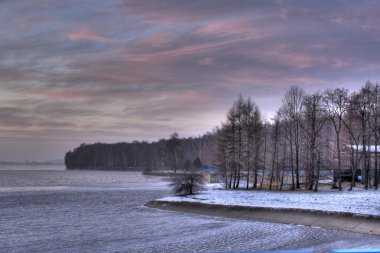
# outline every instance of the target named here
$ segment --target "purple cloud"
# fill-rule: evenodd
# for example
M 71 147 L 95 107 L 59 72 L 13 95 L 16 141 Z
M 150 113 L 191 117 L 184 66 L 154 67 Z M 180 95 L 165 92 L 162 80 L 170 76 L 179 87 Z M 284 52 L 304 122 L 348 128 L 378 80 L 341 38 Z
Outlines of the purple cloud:
M 183 136 L 198 135 L 210 130 L 224 120 L 225 113 L 239 93 L 250 96 L 269 117 L 276 111 L 286 90 L 292 85 L 299 85 L 310 91 L 342 86 L 355 90 L 367 80 L 380 81 L 379 18 L 380 3 L 376 1 L 283 1 L 220 0 L 198 1 L 167 0 L 161 1 L 146 0 L 106 1 L 0 1 L 0 114 L 2 121 L 0 125 L 0 150 L 5 150 L 6 146 L 17 152 L 0 152 L 0 160 L 47 159 L 63 156 L 63 151 L 85 142 L 103 142 L 130 141 L 137 139 L 157 140 L 177 130 Z

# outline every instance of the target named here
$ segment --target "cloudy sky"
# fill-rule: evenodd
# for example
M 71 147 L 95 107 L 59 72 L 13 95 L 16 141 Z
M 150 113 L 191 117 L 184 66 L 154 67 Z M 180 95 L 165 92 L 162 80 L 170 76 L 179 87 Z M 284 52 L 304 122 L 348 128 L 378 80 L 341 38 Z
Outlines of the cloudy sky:
M 284 1 L 206 0 L 192 1 L 172 0 L 150 1 L 140 0 L 112 1 L 0 0 L 0 160 L 43 160 L 63 157 L 65 152 L 82 143 L 142 140 L 156 140 L 176 131 L 182 136 L 193 136 L 207 132 L 224 120 L 226 112 L 239 93 L 251 97 L 269 118 L 276 111 L 286 90 L 292 85 L 299 85 L 309 92 L 332 87 L 346 87 L 352 90 L 358 89 L 367 80 L 380 81 L 380 1 Z

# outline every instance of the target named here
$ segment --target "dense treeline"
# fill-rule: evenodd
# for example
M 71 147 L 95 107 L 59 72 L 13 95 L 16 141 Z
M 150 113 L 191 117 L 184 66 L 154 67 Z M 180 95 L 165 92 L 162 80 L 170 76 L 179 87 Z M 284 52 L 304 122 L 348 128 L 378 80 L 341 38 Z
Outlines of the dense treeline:
M 380 150 L 379 142 L 380 126 L 380 85 L 368 82 L 359 91 L 351 93 L 346 89 L 340 88 L 307 94 L 299 87 L 291 87 L 282 100 L 282 105 L 275 116 L 270 122 L 266 121 L 261 117 L 259 108 L 249 98 L 245 99 L 241 96 L 236 100 L 227 115 L 227 119 L 218 132 L 218 141 L 215 159 L 215 165 L 223 171 L 225 188 L 241 188 L 243 181 L 245 189 L 254 188 L 283 189 L 286 184 L 291 189 L 303 187 L 317 192 L 321 175 L 332 175 L 335 171 L 336 183 L 335 187 L 342 190 L 342 173 L 349 171 L 351 175 L 350 189 L 355 186 L 355 180 L 360 173 L 365 189 L 371 187 L 378 188 L 380 174 L 379 170 L 378 154 Z
M 178 170 L 187 170 L 201 167 L 205 165 L 214 166 L 222 171 L 225 188 L 267 189 L 302 188 L 317 191 L 320 179 L 330 177 L 334 174 L 336 181 L 335 187 L 341 190 L 343 176 L 350 172 L 350 189 L 355 186 L 357 175 L 361 176 L 365 189 L 378 187 L 380 174 L 378 156 L 380 149 L 380 86 L 368 81 L 361 89 L 352 93 L 343 88 L 333 89 L 307 94 L 300 88 L 295 86 L 289 89 L 282 100 L 282 104 L 273 118 L 264 120 L 258 106 L 250 99 L 240 95 L 227 114 L 227 120 L 212 132 L 196 138 L 180 138 L 176 132 L 168 138 L 155 142 L 140 142 L 108 144 L 83 144 L 65 155 L 65 163 L 68 169 L 122 169 L 139 168 L 147 171 L 171 169 L 175 174 Z
M 154 142 L 140 142 L 108 144 L 99 143 L 91 144 L 83 144 L 73 150 L 66 153 L 65 158 L 65 164 L 68 169 L 108 169 L 113 170 L 118 169 L 122 170 L 135 169 L 142 169 L 146 171 L 171 169 L 175 171 L 186 166 L 193 166 L 200 167 L 203 165 L 212 164 L 213 152 L 217 137 L 215 134 L 209 133 L 197 138 L 179 138 L 178 134 L 174 133 L 168 140 L 164 139 Z

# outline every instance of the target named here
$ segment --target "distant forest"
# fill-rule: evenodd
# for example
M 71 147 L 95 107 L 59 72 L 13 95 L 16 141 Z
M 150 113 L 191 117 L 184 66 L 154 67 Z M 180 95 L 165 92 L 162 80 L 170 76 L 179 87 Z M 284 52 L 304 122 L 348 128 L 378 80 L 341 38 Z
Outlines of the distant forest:
M 204 166 L 211 166 L 220 169 L 225 187 L 233 189 L 243 187 L 249 189 L 283 189 L 285 184 L 291 189 L 303 187 L 317 192 L 320 179 L 334 174 L 337 188 L 341 190 L 344 177 L 350 173 L 349 189 L 355 186 L 357 177 L 361 176 L 365 189 L 378 187 L 380 175 L 379 165 L 380 139 L 380 85 L 368 82 L 359 90 L 351 93 L 345 88 L 330 89 L 309 94 L 299 87 L 293 86 L 286 93 L 282 100 L 282 104 L 273 118 L 264 120 L 259 108 L 250 98 L 238 97 L 228 112 L 226 121 L 212 132 L 196 138 L 180 138 L 176 132 L 168 139 L 150 143 L 142 142 L 107 144 L 84 144 L 65 154 L 65 163 L 68 169 L 124 169 L 139 168 L 146 171 L 169 170 L 176 172 L 180 170 L 198 169 Z
M 105 144 L 101 143 L 89 144 L 82 144 L 73 150 L 66 153 L 65 158 L 65 164 L 68 169 L 97 169 L 122 170 L 141 169 L 147 172 L 162 170 L 171 170 L 176 171 L 190 165 L 199 167 L 206 166 L 211 166 L 213 162 L 214 152 L 217 141 L 217 133 L 208 133 L 200 137 L 190 138 L 180 138 L 177 133 L 173 133 L 169 139 L 163 139 L 156 142 L 144 142 L 135 141 L 131 143 L 125 143 Z

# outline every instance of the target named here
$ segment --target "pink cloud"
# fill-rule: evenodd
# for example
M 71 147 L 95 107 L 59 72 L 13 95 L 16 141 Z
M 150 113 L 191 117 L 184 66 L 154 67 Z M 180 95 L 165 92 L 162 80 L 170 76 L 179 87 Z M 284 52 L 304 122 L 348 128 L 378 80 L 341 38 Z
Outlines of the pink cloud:
M 61 99 L 66 99 L 81 98 L 87 95 L 83 92 L 75 90 L 55 90 L 47 88 L 35 88 L 33 89 L 24 90 L 21 92 L 32 95 L 44 96 L 42 97 Z
M 280 9 L 278 15 L 280 18 L 284 19 L 288 19 L 289 15 L 288 11 L 285 9 Z
M 228 36 L 235 36 L 239 35 L 240 36 L 249 37 L 252 39 L 257 39 L 266 37 L 272 34 L 268 29 L 264 30 L 255 27 L 252 23 L 236 19 L 234 20 L 226 20 L 213 22 L 203 26 L 197 30 L 197 33 L 201 35 L 205 35 Z
M 336 17 L 336 18 L 331 19 L 331 22 L 341 25 L 346 25 L 350 23 L 344 18 L 340 17 Z
M 260 50 L 253 52 L 252 57 L 262 59 L 269 62 L 301 69 L 312 67 L 319 63 L 323 63 L 327 60 L 321 56 L 317 56 L 299 51 L 293 50 L 286 45 L 280 44 L 281 45 L 271 46 L 263 50 Z
M 164 59 L 169 60 L 176 57 L 181 56 L 192 54 L 196 54 L 204 52 L 209 52 L 210 50 L 218 48 L 218 47 L 241 42 L 249 40 L 251 38 L 239 38 L 235 39 L 230 39 L 221 41 L 209 42 L 202 43 L 193 45 L 186 45 L 178 48 L 161 51 L 153 53 L 143 54 L 133 54 L 128 57 L 128 60 L 135 62 L 150 62 L 155 61 L 158 59 Z
M 189 103 L 202 100 L 210 99 L 210 97 L 204 93 L 199 91 L 193 90 L 185 90 L 176 97 L 177 101 L 180 102 L 185 102 Z
M 348 64 L 347 62 L 340 59 L 335 58 L 334 60 L 333 58 L 333 61 L 332 66 L 338 68 L 343 68 L 347 66 Z
M 106 41 L 110 40 L 110 38 L 104 35 L 99 34 L 94 32 L 87 28 L 81 28 L 70 32 L 66 34 L 69 40 L 72 41 L 84 40 L 99 41 Z
M 232 35 L 241 33 L 242 28 L 245 28 L 229 21 L 222 21 L 220 22 L 215 22 L 204 26 L 198 30 L 198 34 L 199 33 L 203 35 Z
M 158 32 L 145 37 L 141 39 L 136 42 L 136 46 L 143 48 L 143 49 L 155 47 L 160 47 L 165 46 L 169 44 L 174 40 L 175 40 L 177 36 L 175 34 L 167 32 L 161 31 L 163 32 Z
M 216 65 L 216 64 L 213 58 L 209 57 L 208 57 L 201 59 L 199 62 L 200 65 L 210 66 L 215 65 Z
M 188 41 L 179 45 L 174 42 L 181 41 L 180 35 L 165 31 L 157 32 L 136 40 L 133 46 L 127 50 L 128 60 L 134 62 L 152 62 L 152 61 L 165 59 L 169 60 L 176 57 L 192 54 L 196 54 L 216 49 L 219 47 L 225 46 L 232 44 L 251 41 L 254 42 L 274 35 L 278 32 L 271 29 L 262 29 L 254 26 L 248 22 L 243 22 L 240 20 L 227 20 L 219 21 L 210 22 L 194 30 L 196 36 L 206 36 L 214 39 L 213 40 L 192 43 Z M 211 65 L 212 61 L 209 59 L 205 59 L 199 64 L 206 65 Z
M 324 50 L 329 48 L 329 45 L 328 44 L 316 43 L 312 43 L 307 46 L 308 49 L 317 50 Z

